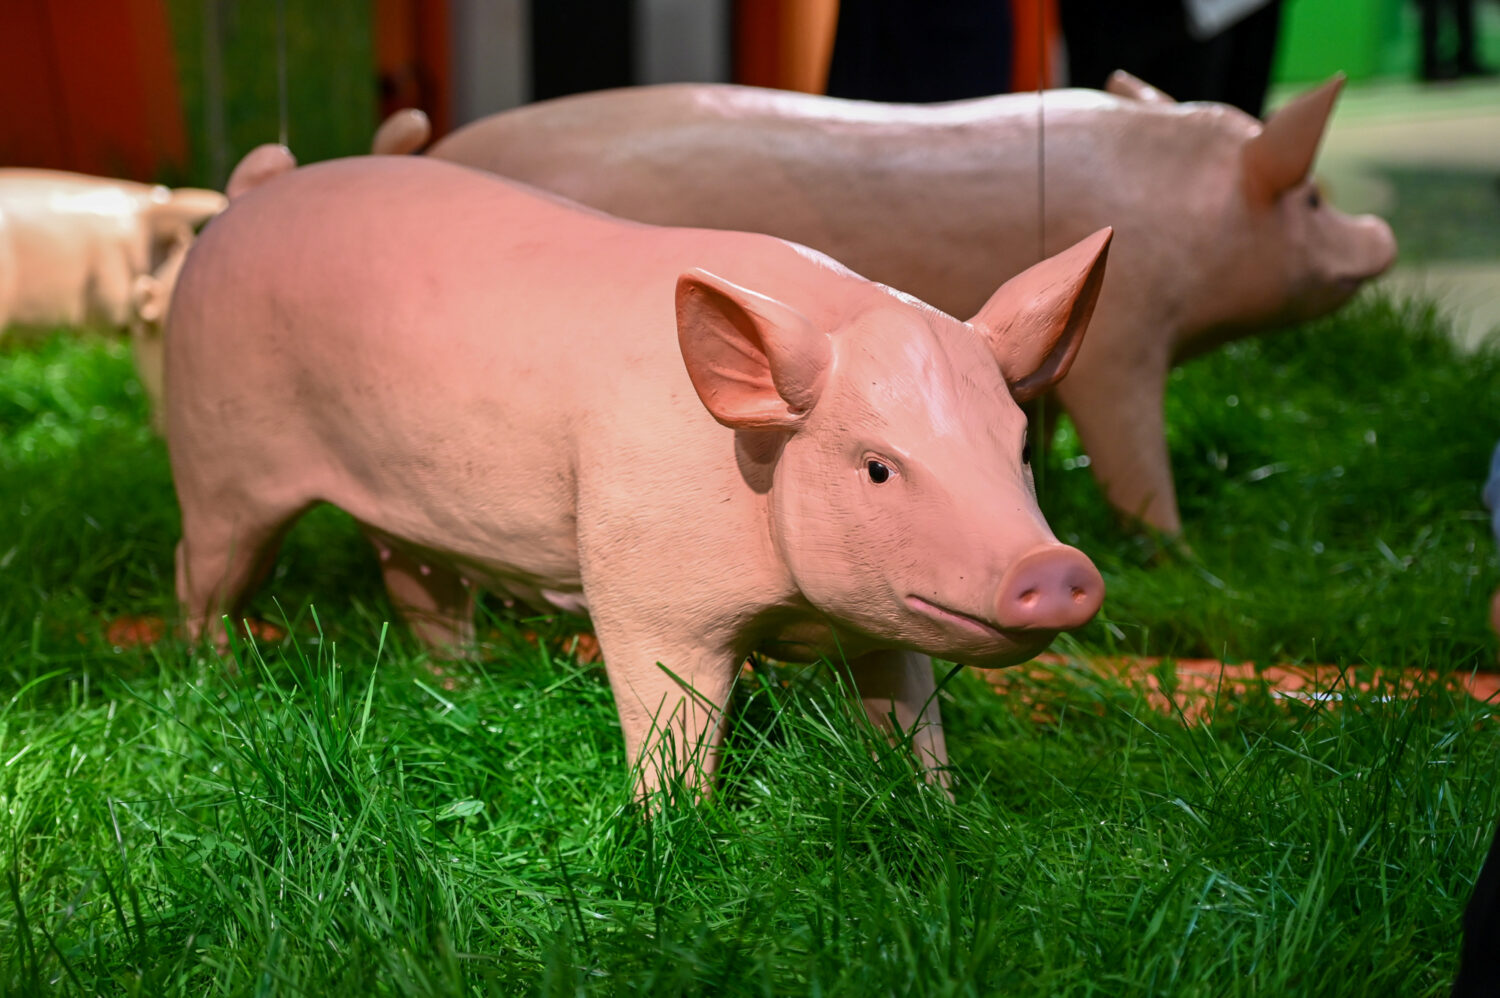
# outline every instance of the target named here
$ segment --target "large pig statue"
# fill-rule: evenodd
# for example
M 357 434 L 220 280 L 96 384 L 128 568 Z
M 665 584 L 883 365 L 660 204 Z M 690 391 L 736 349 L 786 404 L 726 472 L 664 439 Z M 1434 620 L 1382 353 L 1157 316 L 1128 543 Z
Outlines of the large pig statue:
M 1325 204 L 1308 173 L 1342 80 L 1337 79 L 1292 101 L 1264 124 L 1228 105 L 1176 102 L 1123 72 L 1111 79 L 1110 93 L 1071 89 L 1045 93 L 1045 191 L 1037 183 L 1039 98 L 1033 93 L 928 105 L 886 105 L 724 85 L 671 85 L 602 92 L 542 102 L 477 121 L 435 144 L 430 155 L 520 179 L 618 215 L 654 223 L 761 231 L 816 247 L 870 278 L 902 289 L 954 315 L 972 314 L 996 283 L 1039 259 L 1039 201 L 1045 205 L 1046 252 L 1054 252 L 1106 224 L 1116 227 L 1118 246 L 1087 343 L 1058 392 L 1112 504 L 1167 534 L 1181 530 L 1162 421 L 1165 381 L 1172 364 L 1238 335 L 1332 310 L 1394 258 L 1390 227 L 1375 217 L 1349 218 Z M 426 140 L 425 118 L 403 111 L 383 125 L 376 152 L 410 152 Z
M 158 326 L 172 291 L 170 282 L 194 236 L 195 228 L 225 208 L 227 198 L 214 190 L 180 189 L 50 170 L 0 169 L 0 335 L 9 323 L 40 325 L 99 323 L 115 327 L 129 326 L 137 343 L 137 366 L 155 411 L 159 411 L 160 358 L 150 338 L 140 332 Z
M 632 763 L 640 763 L 643 789 L 656 786 L 665 760 L 712 775 L 730 689 L 747 652 L 845 657 L 873 716 L 918 728 L 918 750 L 930 764 L 944 761 L 931 666 L 917 651 L 991 668 L 1021 662 L 1096 613 L 1103 584 L 1090 560 L 1052 535 L 1034 501 L 1021 400 L 1045 391 L 1068 370 L 1098 291 L 1109 233 L 1101 232 L 1005 283 L 967 324 L 855 274 L 820 253 L 762 234 L 661 228 L 616 219 L 479 172 L 428 159 L 366 157 L 265 174 L 198 238 L 179 280 L 166 338 L 167 439 L 184 522 L 176 582 L 190 633 L 222 637 L 220 613 L 232 613 L 266 571 L 288 526 L 315 503 L 330 502 L 354 515 L 376 547 L 391 597 L 422 638 L 440 648 L 468 645 L 477 586 L 541 607 L 588 613 L 598 635 Z

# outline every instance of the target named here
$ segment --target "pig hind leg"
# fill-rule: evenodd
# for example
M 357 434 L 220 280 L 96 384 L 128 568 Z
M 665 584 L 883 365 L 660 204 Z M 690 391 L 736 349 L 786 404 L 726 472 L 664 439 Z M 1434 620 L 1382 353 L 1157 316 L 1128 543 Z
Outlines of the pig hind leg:
M 236 613 L 249 593 L 264 580 L 274 562 L 280 544 L 290 526 L 311 504 L 303 502 L 285 506 L 230 510 L 222 503 L 193 503 L 185 499 L 183 506 L 183 536 L 176 550 L 177 591 L 190 637 L 195 641 L 207 635 L 222 646 L 226 639 L 220 615 Z
M 441 653 L 463 655 L 471 650 L 475 641 L 474 618 L 475 601 L 473 589 L 460 574 L 452 569 L 426 561 L 419 555 L 406 550 L 383 535 L 367 528 L 366 533 L 378 555 L 385 584 L 393 605 L 421 641 Z

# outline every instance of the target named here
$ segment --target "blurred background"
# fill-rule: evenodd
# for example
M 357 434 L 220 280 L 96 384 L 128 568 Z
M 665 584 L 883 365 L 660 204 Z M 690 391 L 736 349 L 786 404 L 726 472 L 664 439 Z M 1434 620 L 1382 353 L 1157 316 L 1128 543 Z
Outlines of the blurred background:
M 1102 68 L 1124 66 L 1179 97 L 1229 100 L 1255 113 L 1269 85 L 1269 104 L 1340 71 L 1350 79 L 1317 169 L 1341 209 L 1378 212 L 1391 220 L 1401 245 L 1401 265 L 1390 280 L 1398 291 L 1428 294 L 1452 310 L 1461 337 L 1478 339 L 1500 324 L 1500 109 L 1500 1 L 1487 0 L 1001 0 L 915 4 L 903 0 L 749 0 L 80 0 L 7 0 L 0 4 L 0 163 L 220 188 L 237 159 L 258 143 L 285 138 L 303 162 L 367 151 L 373 130 L 386 113 L 413 105 L 430 114 L 437 137 L 475 118 L 527 102 L 605 87 L 678 81 L 722 81 L 885 99 L 938 99 L 1059 85 L 1099 85 Z

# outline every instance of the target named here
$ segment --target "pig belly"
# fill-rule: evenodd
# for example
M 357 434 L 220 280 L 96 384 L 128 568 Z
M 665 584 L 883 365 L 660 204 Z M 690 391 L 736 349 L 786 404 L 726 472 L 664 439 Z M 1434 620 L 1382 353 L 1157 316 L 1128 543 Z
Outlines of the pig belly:
M 377 547 L 395 547 L 421 565 L 450 570 L 472 584 L 507 592 L 581 589 L 570 442 L 554 423 L 529 418 L 531 397 L 524 387 L 495 382 L 485 398 L 474 380 L 418 368 L 420 361 L 390 347 L 424 339 L 419 328 L 406 337 L 362 337 L 358 329 L 314 322 L 279 328 L 247 307 L 248 321 L 231 327 L 200 326 L 190 299 L 183 325 L 173 315 L 167 369 L 168 439 L 185 520 L 221 521 L 262 525 L 267 532 L 280 531 L 313 505 L 327 502 L 355 517 Z M 235 301 L 223 310 L 231 315 L 246 303 Z M 411 379 L 391 378 L 391 372 L 413 373 Z
M 280 476 L 309 502 L 326 502 L 345 510 L 361 524 L 378 549 L 385 538 L 425 564 L 450 569 L 471 584 L 517 596 L 543 610 L 532 595 L 541 591 L 578 592 L 581 586 L 571 475 L 553 441 L 517 432 L 456 442 L 402 418 L 402 406 L 389 406 L 378 415 L 348 403 L 340 426 L 315 426 L 308 435 L 320 441 L 315 453 L 308 453 L 299 434 L 281 442 L 287 456 L 296 458 L 290 468 L 280 459 Z M 338 398 L 335 388 L 326 385 L 330 398 Z

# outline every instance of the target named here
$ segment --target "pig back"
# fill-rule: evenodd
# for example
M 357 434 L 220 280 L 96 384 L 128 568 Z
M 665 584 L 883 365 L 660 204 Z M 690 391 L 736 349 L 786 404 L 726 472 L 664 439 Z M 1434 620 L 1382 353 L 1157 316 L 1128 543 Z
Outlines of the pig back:
M 1000 283 L 1038 261 L 1038 107 L 1036 94 L 1017 94 L 932 105 L 890 105 L 723 85 L 674 84 L 585 94 L 543 102 L 481 119 L 436 143 L 429 154 L 545 188 L 622 217 L 660 224 L 764 232 L 824 251 L 866 277 L 902 289 L 956 316 L 973 315 Z M 1154 226 L 1140 214 L 1199 211 L 1202 205 L 1185 203 L 1195 150 L 1183 147 L 1183 118 L 1200 114 L 1190 105 L 1147 104 L 1093 91 L 1065 90 L 1045 94 L 1047 253 L 1056 253 L 1109 223 L 1127 244 Z M 1136 265 L 1138 254 L 1118 252 L 1110 273 Z M 1180 164 L 1176 177 L 1160 168 L 1163 161 Z
M 307 497 L 330 501 L 389 532 L 440 550 L 494 548 L 477 517 L 502 517 L 517 534 L 555 534 L 575 508 L 579 465 L 654 470 L 653 490 L 670 491 L 682 480 L 733 475 L 733 435 L 704 412 L 687 377 L 677 345 L 674 298 L 677 276 L 696 265 L 756 276 L 791 262 L 817 271 L 796 249 L 765 237 L 684 232 L 622 222 L 499 179 L 437 161 L 386 157 L 332 162 L 296 170 L 242 196 L 200 236 L 184 267 L 168 321 L 166 374 L 168 440 L 175 461 L 229 461 L 270 481 L 294 473 Z M 772 252 L 781 263 L 763 267 L 746 248 Z M 229 456 L 223 441 L 264 437 L 238 446 Z

